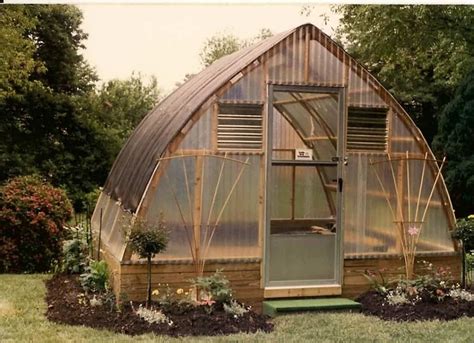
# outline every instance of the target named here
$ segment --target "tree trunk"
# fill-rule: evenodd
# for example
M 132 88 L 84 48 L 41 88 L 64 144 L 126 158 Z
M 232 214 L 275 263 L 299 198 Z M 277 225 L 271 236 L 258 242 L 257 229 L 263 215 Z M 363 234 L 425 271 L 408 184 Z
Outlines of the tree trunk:
M 151 298 L 152 294 L 151 285 L 151 256 L 150 254 L 147 258 L 148 275 L 147 290 L 147 300 L 146 304 L 148 308 L 151 304 Z

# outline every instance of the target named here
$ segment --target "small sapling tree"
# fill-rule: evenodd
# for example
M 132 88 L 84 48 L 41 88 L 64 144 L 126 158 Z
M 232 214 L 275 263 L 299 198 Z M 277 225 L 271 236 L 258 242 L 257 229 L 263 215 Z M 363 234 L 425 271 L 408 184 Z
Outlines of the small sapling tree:
M 168 242 L 168 232 L 164 224 L 163 217 L 161 214 L 158 225 L 148 223 L 147 221 L 137 218 L 131 228 L 128 239 L 130 247 L 134 253 L 138 254 L 140 258 L 147 258 L 147 307 L 151 302 L 151 297 L 152 293 L 151 288 L 151 259 L 157 254 L 165 250 Z

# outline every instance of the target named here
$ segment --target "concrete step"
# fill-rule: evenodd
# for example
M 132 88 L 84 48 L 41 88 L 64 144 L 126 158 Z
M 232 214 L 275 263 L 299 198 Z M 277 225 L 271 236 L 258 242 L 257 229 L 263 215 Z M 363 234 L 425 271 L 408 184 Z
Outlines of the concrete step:
M 360 310 L 361 304 L 350 299 L 337 297 L 331 297 L 329 298 L 316 298 L 294 299 L 283 299 L 267 300 L 263 302 L 263 313 L 273 317 L 279 314 L 291 312 L 314 311 L 326 311 L 349 310 Z

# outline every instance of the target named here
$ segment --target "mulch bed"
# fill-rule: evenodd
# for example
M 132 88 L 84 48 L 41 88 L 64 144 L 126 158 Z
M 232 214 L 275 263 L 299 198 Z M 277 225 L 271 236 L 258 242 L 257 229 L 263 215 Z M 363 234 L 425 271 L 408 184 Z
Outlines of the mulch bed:
M 269 317 L 250 311 L 242 316 L 235 318 L 224 311 L 221 307 L 217 306 L 211 315 L 206 312 L 204 306 L 170 306 L 161 310 L 174 322 L 171 326 L 165 323 L 161 324 L 150 324 L 136 315 L 130 304 L 124 304 L 120 312 L 111 309 L 106 305 L 92 307 L 80 303 L 84 292 L 79 284 L 78 277 L 73 275 L 57 275 L 46 282 L 47 292 L 46 300 L 48 305 L 46 316 L 50 320 L 57 323 L 73 325 L 82 325 L 94 328 L 107 329 L 115 332 L 133 335 L 137 335 L 152 332 L 159 335 L 182 336 L 194 336 L 203 335 L 210 336 L 231 334 L 241 332 L 251 333 L 259 331 L 270 332 L 274 325 L 268 322 Z M 139 303 L 133 303 L 134 308 L 138 308 Z
M 362 304 L 361 312 L 368 315 L 373 315 L 385 320 L 404 321 L 431 320 L 437 319 L 442 320 L 453 320 L 463 316 L 474 317 L 474 301 L 459 300 L 447 297 L 440 301 L 423 296 L 423 300 L 414 305 L 410 304 L 390 305 L 382 294 L 374 291 L 370 291 L 363 294 L 355 300 Z

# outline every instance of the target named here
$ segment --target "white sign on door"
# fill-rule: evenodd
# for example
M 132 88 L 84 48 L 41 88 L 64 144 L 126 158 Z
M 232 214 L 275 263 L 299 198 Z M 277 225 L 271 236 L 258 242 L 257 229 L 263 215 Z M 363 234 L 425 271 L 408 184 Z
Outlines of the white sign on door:
M 313 150 L 311 149 L 295 149 L 295 160 L 312 160 L 313 158 Z

